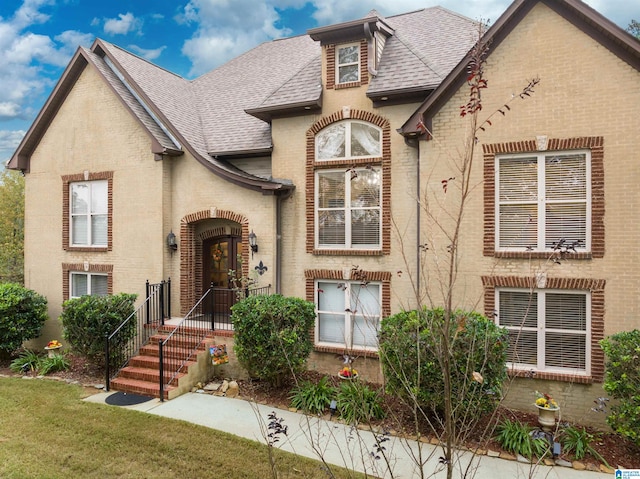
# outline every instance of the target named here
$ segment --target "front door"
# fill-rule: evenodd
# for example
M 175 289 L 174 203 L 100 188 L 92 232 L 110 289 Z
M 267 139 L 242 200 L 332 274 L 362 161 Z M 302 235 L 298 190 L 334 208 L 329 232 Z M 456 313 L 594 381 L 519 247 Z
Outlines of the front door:
M 203 292 L 207 290 L 210 286 L 213 286 L 214 313 L 218 316 L 228 316 L 230 312 L 230 308 L 234 303 L 234 298 L 235 292 L 231 289 L 233 285 L 229 276 L 229 270 L 238 271 L 238 264 L 237 257 L 240 252 L 241 238 L 238 236 L 227 235 L 213 238 L 203 241 Z

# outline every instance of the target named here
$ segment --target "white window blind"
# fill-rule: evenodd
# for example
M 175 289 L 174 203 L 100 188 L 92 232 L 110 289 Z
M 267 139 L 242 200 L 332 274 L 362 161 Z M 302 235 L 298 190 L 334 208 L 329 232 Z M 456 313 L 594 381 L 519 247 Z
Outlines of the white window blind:
M 78 246 L 106 246 L 108 238 L 108 184 L 106 180 L 77 183 L 70 184 L 71 244 Z
M 589 347 L 590 341 L 589 294 L 584 292 L 572 292 L 539 290 L 535 291 L 499 289 L 496 293 L 499 326 L 507 327 L 509 334 L 509 362 L 516 368 L 563 372 L 575 374 L 588 374 L 590 369 L 590 358 Z
M 377 336 L 380 320 L 381 289 L 380 284 L 369 282 L 366 286 L 355 282 L 316 281 L 317 299 L 316 343 L 332 346 L 359 349 L 377 349 Z
M 108 276 L 103 274 L 85 273 L 70 273 L 71 285 L 71 297 L 80 297 L 86 295 L 104 296 L 108 294 Z
M 512 156 L 496 158 L 497 191 L 496 212 L 496 236 L 498 249 L 515 250 L 551 250 L 561 242 L 582 251 L 590 249 L 590 157 L 588 152 Z
M 316 218 L 317 246 L 335 248 L 379 248 L 381 233 L 381 171 L 376 168 L 359 168 L 360 169 L 324 170 L 317 170 L 316 175 Z

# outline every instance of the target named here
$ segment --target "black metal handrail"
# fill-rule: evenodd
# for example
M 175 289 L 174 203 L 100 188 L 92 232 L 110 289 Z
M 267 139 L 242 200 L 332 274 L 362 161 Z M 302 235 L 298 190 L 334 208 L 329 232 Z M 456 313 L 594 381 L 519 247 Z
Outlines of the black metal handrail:
M 216 288 L 212 284 L 195 305 L 172 331 L 164 339 L 159 341 L 159 376 L 160 400 L 163 401 L 165 386 L 169 386 L 183 369 L 185 365 L 194 356 L 211 330 L 219 329 L 233 330 L 233 322 L 228 308 L 244 297 L 255 295 L 269 294 L 271 285 L 243 290 L 234 289 Z
M 170 301 L 171 291 L 171 279 L 154 284 L 146 283 L 146 298 L 144 302 L 111 333 L 105 339 L 105 380 L 106 390 L 110 391 L 110 381 L 138 352 L 158 330 L 159 326 L 164 324 L 165 318 L 170 316 L 171 305 Z
M 165 338 L 159 340 L 159 390 L 160 400 L 164 402 L 164 394 L 165 386 L 169 386 L 196 352 L 212 328 L 213 313 L 209 306 L 214 304 L 206 299 L 212 294 L 213 287 L 210 287 L 187 314 Z

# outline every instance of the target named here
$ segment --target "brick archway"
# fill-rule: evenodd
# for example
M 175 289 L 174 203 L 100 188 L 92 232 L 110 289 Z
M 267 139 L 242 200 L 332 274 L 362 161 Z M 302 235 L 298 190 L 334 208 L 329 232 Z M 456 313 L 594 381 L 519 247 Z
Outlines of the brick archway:
M 180 314 L 185 315 L 194 305 L 203 293 L 200 279 L 202 275 L 202 241 L 222 233 L 227 227 L 215 227 L 196 235 L 196 225 L 203 221 L 214 219 L 226 220 L 237 223 L 237 227 L 231 226 L 230 228 L 242 237 L 242 248 L 241 255 L 242 261 L 241 272 L 244 277 L 249 275 L 249 248 L 247 248 L 249 231 L 248 219 L 243 215 L 231 211 L 212 208 L 207 210 L 203 210 L 186 215 L 181 219 L 180 226 Z

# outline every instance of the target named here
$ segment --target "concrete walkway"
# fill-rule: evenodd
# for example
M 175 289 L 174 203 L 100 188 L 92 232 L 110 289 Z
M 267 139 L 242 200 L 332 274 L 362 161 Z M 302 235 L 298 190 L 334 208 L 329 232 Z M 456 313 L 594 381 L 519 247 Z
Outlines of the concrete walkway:
M 156 399 L 126 408 L 164 417 L 181 420 L 229 433 L 266 444 L 268 416 L 273 410 L 288 428 L 287 436 L 281 436 L 276 448 L 318 460 L 322 456 L 327 463 L 344 467 L 379 477 L 405 479 L 420 477 L 417 463 L 422 462 L 427 477 L 446 478 L 446 470 L 430 475 L 443 467 L 437 463 L 442 450 L 429 444 L 392 437 L 383 443 L 385 458 L 379 453 L 380 459 L 373 459 L 377 439 L 373 433 L 354 429 L 341 423 L 307 416 L 243 400 L 196 393 L 188 393 L 169 401 L 161 402 Z M 516 478 L 555 479 L 589 479 L 612 478 L 613 474 L 575 470 L 571 468 L 557 466 L 551 467 L 541 465 L 532 469 L 532 465 L 486 456 L 474 456 L 467 452 L 457 455 L 457 466 L 459 470 L 466 468 L 472 459 L 477 472 L 468 476 L 477 479 L 512 479 Z M 109 393 L 99 393 L 86 398 L 88 402 L 104 403 Z M 459 473 L 454 477 L 464 477 Z

